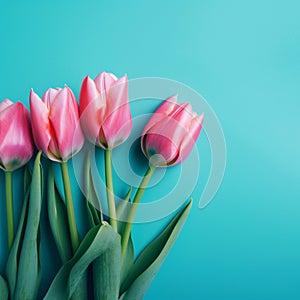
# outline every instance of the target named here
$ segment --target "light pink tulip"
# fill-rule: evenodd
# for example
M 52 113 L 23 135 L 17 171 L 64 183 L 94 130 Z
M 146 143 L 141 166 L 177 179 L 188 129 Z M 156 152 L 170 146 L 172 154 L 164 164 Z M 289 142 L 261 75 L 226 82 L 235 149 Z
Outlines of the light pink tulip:
M 49 159 L 60 162 L 65 162 L 78 152 L 79 152 L 83 145 L 84 141 L 84 137 L 80 128 L 78 106 L 74 95 L 70 88 L 66 86 L 64 88 L 48 89 L 41 98 L 31 90 L 30 95 L 30 104 L 33 136 L 36 145 L 38 149 L 43 151 L 47 155 Z
M 190 153 L 200 133 L 202 127 L 204 116 L 203 114 L 199 115 L 193 112 L 190 103 L 183 103 L 177 104 L 177 94 L 165 100 L 158 108 L 150 119 L 145 128 L 141 140 L 142 149 L 146 157 L 151 160 L 151 162 L 154 166 L 161 167 L 174 165 L 180 163 L 186 159 Z
M 7 99 L 0 103 L 0 168 L 1 168 L 7 171 L 12 171 L 22 166 L 28 162 L 32 156 L 34 148 L 33 143 L 28 110 L 26 108 L 21 102 L 13 103 Z
M 118 79 L 114 74 L 102 72 L 93 80 L 87 76 L 83 81 L 80 93 L 80 115 L 82 128 L 87 138 L 92 142 L 105 149 L 112 149 L 124 142 L 128 137 L 132 128 L 132 119 L 128 99 L 128 81 L 126 75 Z

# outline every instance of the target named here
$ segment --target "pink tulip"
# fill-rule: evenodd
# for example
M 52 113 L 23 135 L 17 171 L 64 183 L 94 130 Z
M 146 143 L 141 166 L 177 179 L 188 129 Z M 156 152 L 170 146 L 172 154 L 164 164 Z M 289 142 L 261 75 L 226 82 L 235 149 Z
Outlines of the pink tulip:
M 143 132 L 141 143 L 142 149 L 146 157 L 151 160 L 151 162 L 154 166 L 159 167 L 175 165 L 180 163 L 186 159 L 190 153 L 199 135 L 202 127 L 204 116 L 203 114 L 199 115 L 193 112 L 190 103 L 185 103 L 177 104 L 177 95 L 169 98 L 162 103 L 153 115 L 147 124 Z
M 33 135 L 35 143 L 38 149 L 43 151 L 47 155 L 49 159 L 60 162 L 65 162 L 82 149 L 84 141 L 84 137 L 81 130 L 79 120 L 78 105 L 71 89 L 66 86 L 64 88 L 48 89 L 41 98 L 31 90 L 30 95 L 30 104 L 32 124 Z
M 32 138 L 29 114 L 27 109 L 21 102 L 13 103 L 7 99 L 0 103 L 0 168 L 1 168 L 7 171 L 12 171 L 22 166 L 28 162 L 32 156 L 34 148 Z
M 114 74 L 102 72 L 93 80 L 87 76 L 83 81 L 80 93 L 80 115 L 82 128 L 87 138 L 93 143 L 95 143 L 105 149 L 112 149 L 125 141 L 128 137 L 132 128 L 132 119 L 128 99 L 128 80 L 126 75 L 121 78 L 117 79 Z

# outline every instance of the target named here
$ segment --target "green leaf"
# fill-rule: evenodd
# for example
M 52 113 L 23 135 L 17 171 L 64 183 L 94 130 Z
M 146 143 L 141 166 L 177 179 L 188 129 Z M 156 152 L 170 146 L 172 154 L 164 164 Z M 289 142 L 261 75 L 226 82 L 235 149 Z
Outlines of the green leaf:
M 54 175 L 54 171 L 53 164 L 52 162 L 48 172 L 47 193 L 47 200 L 49 221 L 52 233 L 60 256 L 62 262 L 64 263 L 68 261 L 72 256 L 71 240 L 70 238 L 66 206 L 60 193 L 56 185 Z
M 124 199 L 119 204 L 116 211 L 117 217 L 118 232 L 119 232 L 122 237 L 123 233 L 126 222 L 122 221 L 123 220 L 127 220 L 128 218 L 129 213 L 131 209 L 131 203 L 130 198 L 132 191 L 132 187 L 130 187 Z
M 120 280 L 121 256 L 121 243 L 120 241 L 109 251 L 105 251 L 102 256 L 96 259 L 93 263 L 93 272 L 94 294 L 94 299 L 105 300 L 116 300 L 119 298 Z
M 53 300 L 51 299 L 62 300 L 69 299 L 74 292 L 78 284 L 90 263 L 105 253 L 106 251 L 114 253 L 114 256 L 120 260 L 121 254 L 119 250 L 120 240 L 119 236 L 107 222 L 103 222 L 103 225 L 99 225 L 92 228 L 86 235 L 75 254 L 73 258 L 63 265 L 54 279 L 44 299 L 45 300 Z
M 5 300 L 9 299 L 8 298 L 9 293 L 7 283 L 4 278 L 0 275 L 0 291 L 1 299 Z
M 29 300 L 36 299 L 40 282 L 41 276 L 40 246 L 39 231 L 40 215 L 42 200 L 42 170 L 40 162 L 41 152 L 39 152 L 35 160 L 32 179 L 32 184 L 30 186 L 30 191 L 28 207 L 28 212 L 25 231 L 18 266 L 17 281 L 13 300 Z
M 19 258 L 23 239 L 25 230 L 25 225 L 26 225 L 25 221 L 27 217 L 28 203 L 32 174 L 31 169 L 26 165 L 24 172 L 24 200 L 20 218 L 17 231 L 15 237 L 14 242 L 7 261 L 6 268 L 6 275 L 8 279 L 8 283 L 10 295 L 14 295 L 15 288 L 17 279 L 18 263 Z
M 131 235 L 130 235 L 126 252 L 121 270 L 121 282 L 120 286 L 122 287 L 125 283 L 125 282 L 129 275 L 133 267 L 134 263 L 134 247 Z
M 128 216 L 132 206 L 131 204 L 130 197 L 132 192 L 132 188 L 131 186 L 125 197 L 123 201 L 121 201 L 117 208 L 117 216 L 118 222 L 117 220 L 119 234 L 122 236 L 124 231 L 126 222 L 121 221 L 124 220 L 128 220 Z M 124 281 L 128 276 L 128 274 L 130 271 L 134 263 L 134 247 L 131 235 L 130 235 L 126 252 L 121 270 L 121 286 L 123 285 Z
M 128 276 L 126 281 L 121 290 L 121 296 L 120 300 L 138 300 L 142 299 L 158 271 L 175 242 L 188 215 L 192 205 L 192 201 L 190 201 L 171 221 L 159 235 L 141 252 Z
M 90 159 L 90 152 L 87 152 L 86 159 L 85 157 L 84 178 L 84 192 L 86 201 L 86 205 L 88 216 L 89 223 L 90 227 L 92 227 L 100 224 L 103 220 L 102 212 L 97 209 L 97 207 L 101 208 L 100 205 L 101 205 L 100 200 L 97 193 L 92 173 Z
M 27 165 L 26 164 L 24 171 L 24 196 L 25 196 L 30 187 L 31 182 L 32 178 L 32 172 L 29 166 Z
M 28 190 L 25 196 L 22 210 L 16 235 L 14 241 L 11 251 L 10 251 L 6 266 L 6 274 L 8 281 L 10 293 L 10 295 L 14 295 L 16 285 L 18 268 L 18 262 L 21 250 L 24 234 L 26 224 L 25 221 L 27 217 L 28 204 L 29 194 L 30 191 Z

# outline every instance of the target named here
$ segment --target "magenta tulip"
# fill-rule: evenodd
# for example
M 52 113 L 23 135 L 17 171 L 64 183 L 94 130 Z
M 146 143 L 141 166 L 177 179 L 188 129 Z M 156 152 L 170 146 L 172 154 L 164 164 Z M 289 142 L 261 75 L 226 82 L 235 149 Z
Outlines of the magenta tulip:
M 43 151 L 51 160 L 61 162 L 66 162 L 82 148 L 84 141 L 84 137 L 80 127 L 78 107 L 75 97 L 71 89 L 66 86 L 64 88 L 48 89 L 41 98 L 31 90 L 30 95 L 30 104 L 33 136 L 36 145 L 38 149 Z
M 92 142 L 105 149 L 112 149 L 124 142 L 128 137 L 132 128 L 132 119 L 128 99 L 128 81 L 126 75 L 118 79 L 114 74 L 102 72 L 93 80 L 87 76 L 83 81 L 80 93 L 80 115 L 82 128 L 87 138 Z
M 177 104 L 177 95 L 169 98 L 163 102 L 153 115 L 144 129 L 141 141 L 142 149 L 145 155 L 155 167 L 159 167 L 175 165 L 184 161 L 190 153 L 198 137 L 202 127 L 204 116 L 203 114 L 199 115 L 193 112 L 190 103 L 185 103 Z
M 22 166 L 28 162 L 32 156 L 34 148 L 32 138 L 29 114 L 27 109 L 21 102 L 13 103 L 7 99 L 0 103 L 0 168 L 1 168 L 7 171 L 12 171 Z

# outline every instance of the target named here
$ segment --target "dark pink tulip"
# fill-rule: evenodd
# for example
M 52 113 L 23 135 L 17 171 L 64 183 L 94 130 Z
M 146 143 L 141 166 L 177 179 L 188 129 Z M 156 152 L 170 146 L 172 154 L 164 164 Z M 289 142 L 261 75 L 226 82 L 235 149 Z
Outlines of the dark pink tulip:
M 142 149 L 146 157 L 151 160 L 152 164 L 157 167 L 171 166 L 180 163 L 186 159 L 190 153 L 200 133 L 202 127 L 204 116 L 203 114 L 199 115 L 193 112 L 190 103 L 183 103 L 177 104 L 177 95 L 169 98 L 164 101 L 155 112 L 147 124 L 143 132 L 141 143 Z
M 33 145 L 29 114 L 27 109 L 21 102 L 13 103 L 7 99 L 0 103 L 0 168 L 1 168 L 7 171 L 12 171 L 24 165 L 29 161 L 33 154 L 34 147 Z
M 112 149 L 124 142 L 128 137 L 132 128 L 132 119 L 128 99 L 128 80 L 126 75 L 118 79 L 114 74 L 102 72 L 93 80 L 87 76 L 83 81 L 80 93 L 80 115 L 82 128 L 87 138 L 93 143 L 95 143 L 105 149 Z
M 30 95 L 30 104 L 33 136 L 36 145 L 38 149 L 43 151 L 47 155 L 49 159 L 60 162 L 65 162 L 78 152 L 79 152 L 83 145 L 84 141 L 84 137 L 80 128 L 78 106 L 74 95 L 69 87 L 65 86 L 64 88 L 48 89 L 41 98 L 31 90 Z

